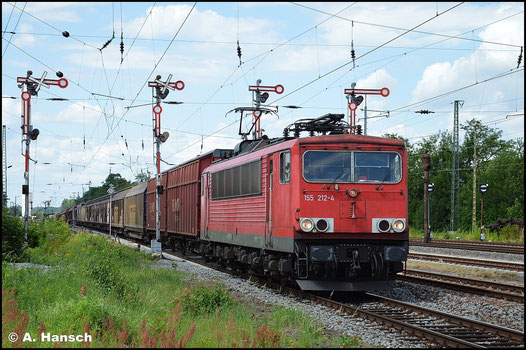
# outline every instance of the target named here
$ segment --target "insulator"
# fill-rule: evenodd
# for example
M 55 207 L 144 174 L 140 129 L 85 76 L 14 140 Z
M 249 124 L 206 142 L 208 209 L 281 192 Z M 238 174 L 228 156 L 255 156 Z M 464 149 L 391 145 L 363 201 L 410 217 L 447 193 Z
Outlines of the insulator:
M 294 136 L 295 138 L 299 138 L 300 134 L 300 132 L 297 128 L 295 131 L 294 129 Z
M 314 131 L 310 130 L 312 131 L 309 131 L 309 136 L 312 137 L 314 136 Z
M 362 129 L 361 125 L 357 125 L 357 135 L 362 135 Z
M 144 150 L 144 142 L 142 139 L 142 150 Z
M 240 59 L 241 59 L 241 54 L 242 56 L 241 52 L 241 49 L 239 45 L 239 41 L 237 41 L 237 54 Z
M 284 137 L 287 138 L 289 137 L 289 130 L 287 129 L 286 128 L 283 132 Z
M 351 51 L 351 56 L 354 61 L 355 58 L 355 51 L 353 48 Z

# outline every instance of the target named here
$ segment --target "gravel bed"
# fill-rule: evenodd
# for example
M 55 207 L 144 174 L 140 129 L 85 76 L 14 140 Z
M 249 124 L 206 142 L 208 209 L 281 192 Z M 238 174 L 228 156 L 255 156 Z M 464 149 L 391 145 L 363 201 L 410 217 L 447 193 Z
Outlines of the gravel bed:
M 303 301 L 293 297 L 284 296 L 270 290 L 266 290 L 250 282 L 178 258 L 170 258 L 170 260 L 162 259 L 155 264 L 158 268 L 173 268 L 172 262 L 175 261 L 176 269 L 192 277 L 202 281 L 219 281 L 237 294 L 242 294 L 245 299 L 264 303 L 292 308 L 303 311 L 322 325 L 327 329 L 339 332 L 346 336 L 351 337 L 359 335 L 364 343 L 372 347 L 405 348 L 421 348 L 427 345 L 407 335 L 402 335 L 395 330 L 390 330 L 380 325 L 355 316 L 347 315 L 338 315 L 338 312 L 329 308 L 315 304 L 309 301 Z
M 396 281 L 396 287 L 389 291 L 374 291 L 375 294 L 382 295 L 394 299 L 430 308 L 447 313 L 518 330 L 524 331 L 524 304 L 500 299 L 477 295 L 430 286 L 422 285 L 404 281 Z
M 409 253 L 425 253 L 439 255 L 454 256 L 479 259 L 500 260 L 514 262 L 520 262 L 524 263 L 524 255 L 520 254 L 514 254 L 491 252 L 470 250 L 460 249 L 438 248 L 434 247 L 414 246 L 410 246 Z

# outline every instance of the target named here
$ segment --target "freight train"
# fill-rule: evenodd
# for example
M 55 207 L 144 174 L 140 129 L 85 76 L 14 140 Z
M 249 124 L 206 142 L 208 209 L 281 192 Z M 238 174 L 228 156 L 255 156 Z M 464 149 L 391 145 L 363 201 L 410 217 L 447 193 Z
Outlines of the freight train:
M 156 190 L 160 197 L 160 229 L 162 246 L 199 254 L 206 260 L 259 275 L 298 285 L 303 290 L 326 291 L 362 291 L 392 288 L 396 274 L 402 270 L 408 254 L 408 207 L 407 152 L 403 140 L 365 136 L 350 131 L 343 114 L 327 114 L 318 118 L 300 120 L 286 127 L 283 137 L 270 139 L 264 135 L 240 142 L 234 149 L 216 149 L 162 172 L 161 186 L 157 186 L 156 178 L 115 193 L 110 204 L 109 195 L 79 204 L 57 215 L 77 225 L 108 230 L 110 213 L 112 231 L 148 241 L 156 236 Z M 310 133 L 308 137 L 299 137 L 303 131 Z

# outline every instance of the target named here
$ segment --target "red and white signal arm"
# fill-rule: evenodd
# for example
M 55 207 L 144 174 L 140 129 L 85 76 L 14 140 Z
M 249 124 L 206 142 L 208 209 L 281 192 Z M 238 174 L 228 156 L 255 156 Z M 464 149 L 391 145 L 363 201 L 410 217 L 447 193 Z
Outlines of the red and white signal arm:
M 390 90 L 386 87 L 385 87 L 381 89 L 344 89 L 344 93 L 347 94 L 364 95 L 380 95 L 384 97 L 386 97 L 390 94 Z
M 68 82 L 67 79 L 63 78 L 58 80 L 58 86 L 61 88 L 66 88 L 68 86 Z
M 249 91 L 269 92 L 274 92 L 278 94 L 282 94 L 284 91 L 284 87 L 280 84 L 279 84 L 275 86 L 249 86 Z

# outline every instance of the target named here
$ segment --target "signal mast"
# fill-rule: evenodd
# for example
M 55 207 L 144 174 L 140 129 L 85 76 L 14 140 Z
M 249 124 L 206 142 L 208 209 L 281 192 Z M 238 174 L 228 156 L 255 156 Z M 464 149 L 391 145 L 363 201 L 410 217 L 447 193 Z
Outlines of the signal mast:
M 384 97 L 388 96 L 390 92 L 388 88 L 385 87 L 381 89 L 355 89 L 356 83 L 351 83 L 351 89 L 345 89 L 344 92 L 346 94 L 348 101 L 348 105 L 350 113 L 349 117 L 350 133 L 361 135 L 361 125 L 356 125 L 356 110 L 361 103 L 365 97 L 360 95 L 380 95 Z M 366 116 L 367 112 L 367 108 L 365 108 L 365 112 L 364 125 L 365 135 L 367 135 L 367 120 Z
M 284 91 L 284 87 L 280 84 L 273 86 L 264 86 L 260 85 L 262 79 L 258 79 L 255 85 L 249 86 L 249 91 L 252 91 L 253 106 L 249 107 L 238 107 L 226 113 L 225 117 L 232 111 L 236 113 L 239 112 L 241 115 L 238 135 L 242 136 L 243 140 L 248 140 L 248 135 L 252 134 L 253 140 L 257 140 L 262 138 L 261 119 L 262 115 L 270 113 L 277 115 L 278 107 L 276 106 L 262 106 L 267 100 L 269 96 L 269 92 L 273 92 L 281 95 Z M 245 112 L 252 112 L 252 126 L 248 132 L 242 132 L 242 123 Z
M 24 225 L 25 229 L 24 233 L 25 241 L 27 241 L 29 218 L 29 198 L 30 194 L 29 189 L 29 159 L 35 163 L 38 162 L 29 157 L 31 140 L 37 140 L 39 134 L 39 130 L 35 128 L 30 124 L 31 96 L 37 96 L 39 91 L 42 86 L 49 89 L 50 85 L 57 86 L 61 88 L 65 88 L 69 85 L 67 79 L 63 78 L 63 73 L 59 71 L 56 72 L 57 77 L 62 78 L 57 80 L 53 79 L 46 79 L 47 72 L 45 71 L 40 79 L 32 77 L 33 72 L 28 69 L 26 77 L 17 77 L 18 87 L 21 89 L 22 111 L 21 119 L 22 117 L 22 140 L 21 142 L 26 144 L 25 155 L 23 151 L 22 153 L 25 157 L 25 170 L 24 175 L 25 183 L 22 187 L 22 194 L 25 195 L 25 206 Z

